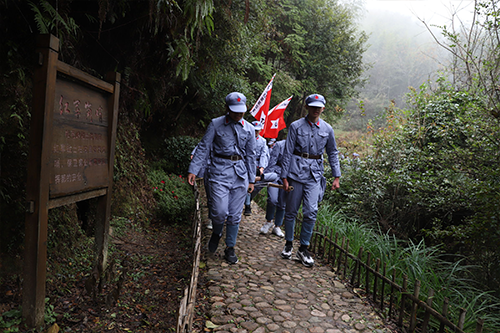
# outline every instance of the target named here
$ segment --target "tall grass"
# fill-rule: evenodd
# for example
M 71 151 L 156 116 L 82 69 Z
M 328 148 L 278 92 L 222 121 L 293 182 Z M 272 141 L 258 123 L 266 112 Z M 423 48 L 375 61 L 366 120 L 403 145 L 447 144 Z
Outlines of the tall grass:
M 317 221 L 317 226 L 325 226 L 332 230 L 333 234 L 338 234 L 340 239 L 344 237 L 349 240 L 349 253 L 357 255 L 362 247 L 364 252 L 370 252 L 373 258 L 379 258 L 382 264 L 386 263 L 387 275 L 392 276 L 393 269 L 396 274 L 396 283 L 402 285 L 403 274 L 408 277 L 408 289 L 412 289 L 416 280 L 421 281 L 421 297 L 423 301 L 431 288 L 435 291 L 434 302 L 434 308 L 440 312 L 446 297 L 449 301 L 449 317 L 451 321 L 457 323 L 460 308 L 467 310 L 464 330 L 474 332 L 477 320 L 484 319 L 484 332 L 500 332 L 500 300 L 489 293 L 480 291 L 470 277 L 471 266 L 466 266 L 460 258 L 452 262 L 445 260 L 440 247 L 435 247 L 426 246 L 424 241 L 417 243 L 410 241 L 402 241 L 391 235 L 383 233 L 354 219 L 346 217 L 341 210 L 324 204 L 318 212 Z M 439 322 L 432 322 L 433 327 L 439 327 Z

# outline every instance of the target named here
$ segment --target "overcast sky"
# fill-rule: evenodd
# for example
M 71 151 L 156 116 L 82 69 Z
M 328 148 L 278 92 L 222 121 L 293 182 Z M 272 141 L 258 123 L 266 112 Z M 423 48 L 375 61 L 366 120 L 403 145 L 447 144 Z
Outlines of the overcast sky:
M 367 10 L 370 12 L 376 9 L 381 9 L 389 11 L 395 11 L 412 18 L 414 20 L 418 20 L 417 17 L 423 19 L 429 24 L 434 24 L 441 25 L 446 24 L 450 21 L 451 13 L 457 13 L 458 16 L 463 22 L 471 19 L 474 7 L 474 0 L 365 0 Z

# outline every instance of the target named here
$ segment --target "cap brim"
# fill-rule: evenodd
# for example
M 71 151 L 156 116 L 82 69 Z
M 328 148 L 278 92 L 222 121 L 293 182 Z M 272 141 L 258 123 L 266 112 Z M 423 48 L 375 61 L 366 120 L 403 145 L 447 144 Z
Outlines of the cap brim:
M 247 111 L 247 109 L 246 105 L 228 105 L 229 108 L 232 112 L 243 113 Z
M 310 103 L 309 102 L 308 106 L 317 107 L 323 107 L 326 105 L 319 101 L 315 101 Z

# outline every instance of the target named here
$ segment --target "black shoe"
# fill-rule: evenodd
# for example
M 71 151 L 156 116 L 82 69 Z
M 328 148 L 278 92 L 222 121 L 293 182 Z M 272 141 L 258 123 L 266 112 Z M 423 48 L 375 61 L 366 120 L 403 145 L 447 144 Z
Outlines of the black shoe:
M 245 205 L 244 215 L 246 216 L 250 216 L 252 214 L 251 207 L 250 205 Z
M 234 248 L 235 247 L 229 247 L 225 249 L 225 253 L 224 257 L 226 261 L 230 264 L 236 264 L 238 261 L 238 259 L 235 253 Z
M 291 244 L 286 244 L 282 252 L 281 253 L 281 257 L 285 259 L 290 259 L 292 255 L 293 245 Z
M 296 257 L 301 261 L 304 266 L 308 267 L 312 267 L 314 264 L 314 260 L 311 256 L 307 249 L 308 248 L 302 249 L 304 250 L 299 249 L 296 254 Z
M 210 253 L 215 253 L 217 249 L 219 241 L 221 237 L 220 235 L 213 233 L 209 241 L 208 245 L 208 249 Z

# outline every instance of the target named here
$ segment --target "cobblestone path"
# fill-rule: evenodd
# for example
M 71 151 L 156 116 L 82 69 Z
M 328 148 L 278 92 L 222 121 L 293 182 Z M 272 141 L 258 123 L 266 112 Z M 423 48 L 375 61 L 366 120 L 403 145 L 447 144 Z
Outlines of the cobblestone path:
M 203 227 L 204 241 L 203 257 L 206 263 L 211 308 L 210 319 L 214 325 L 213 331 L 221 333 L 230 332 L 250 332 L 261 333 L 266 332 L 357 333 L 374 332 L 378 333 L 393 332 L 384 324 L 382 319 L 374 312 L 372 307 L 339 282 L 331 268 L 316 260 L 315 267 L 307 268 L 298 261 L 281 259 L 280 255 L 285 243 L 284 239 L 271 234 L 265 235 L 260 234 L 259 230 L 264 221 L 265 212 L 252 202 L 252 215 L 242 217 L 237 243 L 235 249 L 240 262 L 234 265 L 228 265 L 222 257 L 225 246 L 222 238 L 215 255 L 207 253 L 206 246 L 211 231 Z M 294 243 L 294 259 L 298 243 Z

